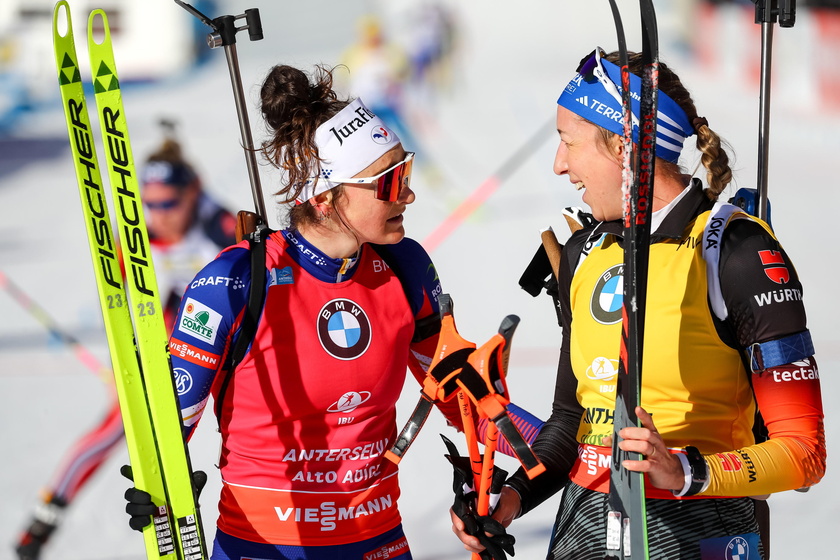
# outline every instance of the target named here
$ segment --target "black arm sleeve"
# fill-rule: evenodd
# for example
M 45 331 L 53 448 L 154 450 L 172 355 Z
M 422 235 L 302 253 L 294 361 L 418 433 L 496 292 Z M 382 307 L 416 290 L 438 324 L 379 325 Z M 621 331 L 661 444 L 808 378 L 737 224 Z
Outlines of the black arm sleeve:
M 802 287 L 793 265 L 781 245 L 757 223 L 746 219 L 737 219 L 726 227 L 722 243 L 720 269 L 721 291 L 728 310 L 727 324 L 735 338 L 735 343 L 740 350 L 753 343 L 769 341 L 806 330 L 806 316 L 802 298 Z
M 546 467 L 546 471 L 531 481 L 521 468 L 506 482 L 522 497 L 522 514 L 527 513 L 560 490 L 568 479 L 568 475 L 578 455 L 577 435 L 583 410 L 577 399 L 577 381 L 571 368 L 569 336 L 571 324 L 570 289 L 573 270 L 589 232 L 589 228 L 576 233 L 569 240 L 561 256 L 558 300 L 560 305 L 562 332 L 562 345 L 556 380 L 552 412 L 533 444 L 534 451 Z

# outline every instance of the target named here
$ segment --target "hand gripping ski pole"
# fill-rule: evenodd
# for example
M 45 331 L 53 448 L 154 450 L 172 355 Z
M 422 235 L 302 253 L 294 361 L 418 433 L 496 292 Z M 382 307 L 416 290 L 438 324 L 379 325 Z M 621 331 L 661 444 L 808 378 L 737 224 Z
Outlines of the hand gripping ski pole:
M 214 31 L 207 36 L 207 43 L 210 48 L 224 47 L 230 75 L 239 123 L 242 143 L 245 154 L 255 208 L 255 215 L 240 210 L 238 217 L 237 238 L 241 240 L 244 234 L 266 226 L 266 212 L 247 111 L 239 67 L 236 45 L 236 33 L 247 29 L 251 41 L 261 40 L 263 35 L 258 8 L 247 9 L 243 14 L 235 16 L 229 15 L 220 16 L 212 20 L 189 4 L 180 0 L 175 0 L 175 2 L 210 27 Z M 245 26 L 237 27 L 236 22 L 244 19 Z
M 500 432 L 505 437 L 531 479 L 545 470 L 507 414 L 509 400 L 506 379 L 511 338 L 520 320 L 516 315 L 509 315 L 503 320 L 498 333 L 487 342 L 469 354 L 458 375 L 453 378 L 459 388 L 458 393 L 469 457 L 460 457 L 453 443 L 442 436 L 449 452 L 447 456 L 455 471 L 454 489 L 456 497 L 452 510 L 464 523 L 465 531 L 477 538 L 487 548 L 481 553 L 473 553 L 472 560 L 505 560 L 507 554 L 513 555 L 515 539 L 490 515 L 507 476 L 506 471 L 495 467 L 494 460 Z M 480 454 L 476 429 L 476 415 L 489 420 L 484 440 L 484 454 Z
M 435 402 L 447 401 L 460 390 L 454 380 L 466 362 L 468 356 L 475 349 L 476 345 L 460 336 L 455 325 L 452 300 L 449 294 L 442 294 L 438 297 L 441 319 L 441 329 L 436 351 L 428 370 L 421 393 L 421 397 L 415 409 L 391 449 L 384 455 L 393 462 L 397 464 L 413 442 L 426 420 Z

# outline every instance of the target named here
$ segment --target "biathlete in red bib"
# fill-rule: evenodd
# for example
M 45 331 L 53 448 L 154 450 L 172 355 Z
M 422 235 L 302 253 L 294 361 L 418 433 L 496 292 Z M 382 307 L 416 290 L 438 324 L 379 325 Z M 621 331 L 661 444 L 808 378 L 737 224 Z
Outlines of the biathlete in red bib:
M 340 101 L 332 89 L 332 72 L 320 67 L 311 76 L 296 68 L 279 65 L 270 71 L 261 89 L 262 113 L 272 136 L 261 145 L 264 155 L 283 175 L 279 196 L 291 204 L 287 228 L 269 234 L 265 243 L 265 265 L 253 270 L 248 240 L 221 253 L 189 283 L 174 325 L 170 348 L 186 432 L 189 436 L 213 395 L 222 442 L 219 464 L 223 484 L 212 559 L 219 560 L 247 558 L 324 560 L 411 559 L 398 508 L 400 490 L 397 465 L 384 457 L 397 437 L 395 407 L 409 369 L 421 383 L 436 349 L 441 323 L 437 298 L 442 288 L 431 259 L 419 243 L 405 237 L 404 212 L 416 197 L 409 184 L 414 154 L 406 151 L 396 134 L 359 100 Z M 225 368 L 242 330 L 250 289 L 264 285 L 265 299 L 247 351 L 233 368 Z M 460 414 L 455 399 L 440 406 L 450 423 L 461 429 Z M 148 516 L 136 514 L 130 523 L 135 529 L 149 522 Z

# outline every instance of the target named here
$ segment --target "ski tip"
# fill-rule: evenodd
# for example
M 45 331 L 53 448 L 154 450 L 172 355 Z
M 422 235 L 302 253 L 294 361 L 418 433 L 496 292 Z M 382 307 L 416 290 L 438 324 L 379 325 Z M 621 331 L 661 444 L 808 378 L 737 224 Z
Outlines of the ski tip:
M 65 0 L 60 0 L 54 5 L 53 22 L 53 32 L 54 42 L 58 39 L 64 39 L 72 35 L 72 23 L 70 10 L 68 2 Z
M 89 47 L 92 45 L 106 45 L 111 43 L 110 29 L 106 12 L 102 9 L 95 9 L 90 13 L 88 23 L 88 35 Z M 96 21 L 98 17 L 100 21 Z

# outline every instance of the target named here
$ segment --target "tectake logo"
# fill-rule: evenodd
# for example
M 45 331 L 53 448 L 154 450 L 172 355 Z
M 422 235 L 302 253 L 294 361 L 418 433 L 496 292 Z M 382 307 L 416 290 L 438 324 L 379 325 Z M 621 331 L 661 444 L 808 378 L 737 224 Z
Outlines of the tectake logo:
M 782 382 L 803 381 L 819 380 L 819 376 L 817 368 L 812 366 L 810 360 L 796 361 L 790 365 L 767 369 L 772 373 L 774 381 L 778 383 Z
M 178 330 L 195 338 L 211 344 L 215 342 L 217 331 L 223 317 L 217 312 L 211 308 L 189 297 L 185 300 L 183 312 L 178 325 Z

